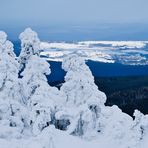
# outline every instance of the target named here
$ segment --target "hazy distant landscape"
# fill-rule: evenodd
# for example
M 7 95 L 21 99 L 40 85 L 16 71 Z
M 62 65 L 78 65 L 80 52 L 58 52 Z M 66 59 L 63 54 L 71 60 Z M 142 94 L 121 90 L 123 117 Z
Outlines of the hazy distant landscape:
M 11 0 L 1 0 L 0 3 L 0 148 L 148 148 L 148 14 L 148 0 L 70 0 Z

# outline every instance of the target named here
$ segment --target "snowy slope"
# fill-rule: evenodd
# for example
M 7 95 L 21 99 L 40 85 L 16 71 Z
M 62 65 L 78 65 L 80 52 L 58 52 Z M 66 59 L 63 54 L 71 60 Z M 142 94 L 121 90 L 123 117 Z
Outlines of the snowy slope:
M 45 148 L 70 148 L 68 147 L 75 148 L 99 148 L 97 147 L 106 148 L 110 147 L 113 148 L 118 148 L 117 143 L 116 145 L 115 141 L 107 141 L 103 138 L 105 137 L 101 137 L 101 139 L 96 139 L 93 141 L 88 141 L 81 139 L 77 137 L 71 136 L 67 134 L 62 132 L 62 131 L 55 130 L 53 135 L 54 136 L 46 138 L 47 135 L 42 136 L 42 139 L 40 139 L 40 136 L 39 136 L 35 138 L 16 140 L 8 140 L 0 139 L 0 145 L 4 147 L 1 148 L 43 148 L 43 146 L 49 146 Z
M 43 134 L 36 136 L 38 137 L 34 137 L 27 139 L 17 139 L 19 140 L 13 139 L 0 139 L 0 144 L 2 147 L 0 148 L 128 148 L 128 143 L 129 145 L 130 143 L 130 139 L 125 142 L 123 146 L 123 143 L 116 140 L 117 139 L 108 138 L 107 136 L 103 135 L 95 139 L 90 141 L 85 139 L 83 139 L 69 135 L 65 132 L 57 130 L 52 127 L 50 128 L 46 129 L 41 133 Z M 147 138 L 146 136 L 143 142 L 138 144 L 139 145 L 129 147 L 130 148 L 147 148 L 148 143 L 147 140 L 148 136 Z

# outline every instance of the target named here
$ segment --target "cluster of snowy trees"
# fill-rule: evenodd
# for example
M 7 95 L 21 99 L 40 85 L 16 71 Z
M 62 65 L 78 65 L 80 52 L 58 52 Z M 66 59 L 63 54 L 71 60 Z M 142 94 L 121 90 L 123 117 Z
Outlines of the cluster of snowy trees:
M 136 110 L 134 114 L 134 119 L 120 110 L 117 106 L 108 107 L 103 104 L 106 102 L 106 95 L 98 89 L 94 82 L 94 78 L 89 68 L 85 63 L 84 59 L 76 54 L 72 54 L 66 57 L 62 63 L 62 67 L 67 73 L 65 77 L 65 83 L 62 84 L 61 88 L 51 87 L 48 83 L 46 76 L 51 73 L 49 64 L 45 59 L 40 57 L 40 41 L 36 32 L 32 31 L 29 27 L 24 32 L 20 34 L 21 46 L 21 52 L 18 58 L 16 57 L 12 43 L 8 40 L 5 32 L 0 31 L 0 138 L 20 138 L 37 136 L 41 134 L 47 129 L 51 127 L 75 136 L 90 140 L 102 135 L 106 135 L 107 138 L 112 138 L 116 139 L 122 143 L 126 143 L 130 138 L 130 144 L 128 141 L 127 147 L 135 146 L 147 137 L 148 137 L 148 115 L 144 115 Z

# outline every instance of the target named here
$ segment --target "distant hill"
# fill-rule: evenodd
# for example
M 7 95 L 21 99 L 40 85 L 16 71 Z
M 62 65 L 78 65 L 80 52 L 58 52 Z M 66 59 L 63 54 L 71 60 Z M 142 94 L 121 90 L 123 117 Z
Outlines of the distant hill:
M 148 113 L 148 76 L 130 76 L 126 77 L 107 77 L 109 78 L 103 77 L 99 77 L 95 78 L 95 82 L 101 91 L 104 91 L 106 94 L 108 99 L 107 100 L 106 105 L 108 105 L 110 106 L 115 104 L 119 106 L 123 111 L 131 115 L 132 115 L 134 110 L 137 109 L 143 112 L 144 113 Z

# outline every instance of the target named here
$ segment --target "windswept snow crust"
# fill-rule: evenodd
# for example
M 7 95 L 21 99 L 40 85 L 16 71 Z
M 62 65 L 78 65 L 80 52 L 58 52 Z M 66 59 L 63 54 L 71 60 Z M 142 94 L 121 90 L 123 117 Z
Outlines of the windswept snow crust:
M 18 58 L 13 51 L 14 50 L 13 45 L 7 38 L 6 33 L 0 31 L 0 148 L 70 148 L 83 148 L 81 147 L 90 148 L 148 148 L 148 115 L 145 115 L 136 109 L 133 115 L 135 119 L 124 113 L 115 105 L 110 107 L 104 105 L 107 99 L 105 94 L 98 89 L 94 82 L 94 78 L 89 68 L 85 63 L 86 59 L 82 50 L 80 55 L 79 51 L 71 53 L 71 52 L 64 56 L 62 62 L 62 67 L 66 72 L 65 81 L 60 88 L 52 87 L 48 84 L 46 76 L 53 72 L 50 69 L 50 65 L 45 58 L 41 57 L 42 53 L 41 44 L 39 39 L 37 33 L 28 28 L 20 34 L 21 46 L 21 52 Z M 87 43 L 81 43 L 82 46 Z M 135 46 L 141 46 L 139 44 Z

